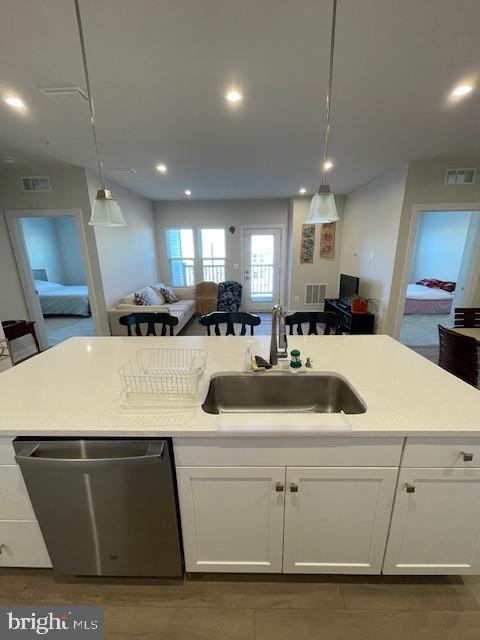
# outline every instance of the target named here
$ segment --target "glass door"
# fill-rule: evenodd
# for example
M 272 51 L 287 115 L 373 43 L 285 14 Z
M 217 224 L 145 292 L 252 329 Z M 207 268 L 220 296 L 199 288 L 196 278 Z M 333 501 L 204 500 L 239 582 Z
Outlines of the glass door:
M 244 229 L 244 271 L 243 294 L 243 303 L 246 309 L 253 310 L 271 310 L 272 306 L 279 302 L 280 284 L 280 277 L 281 229 Z

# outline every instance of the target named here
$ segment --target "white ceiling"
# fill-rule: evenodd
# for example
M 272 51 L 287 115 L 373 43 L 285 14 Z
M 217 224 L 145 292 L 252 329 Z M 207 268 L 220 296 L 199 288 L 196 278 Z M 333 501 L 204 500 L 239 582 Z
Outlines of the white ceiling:
M 322 0 L 80 0 L 96 108 L 100 147 L 106 167 L 134 167 L 138 174 L 110 174 L 119 182 L 153 199 L 180 199 L 188 186 L 196 198 L 281 197 L 294 195 L 300 186 L 316 188 L 322 153 L 325 93 L 327 78 L 331 2 Z M 480 0 L 339 0 L 333 103 L 331 156 L 336 165 L 331 174 L 331 185 L 341 194 L 408 160 L 446 153 L 480 152 L 480 90 L 453 106 L 446 99 L 453 85 L 467 79 L 480 83 Z M 53 100 L 39 91 L 40 86 L 85 85 L 72 0 L 14 0 L 2 3 L 0 34 L 0 93 L 12 91 L 21 96 L 30 108 L 24 115 L 0 105 L 0 155 L 16 155 L 21 163 L 51 158 L 96 169 L 86 104 L 82 99 Z M 237 110 L 229 109 L 222 98 L 225 88 L 233 82 L 245 92 L 245 103 Z M 170 171 L 164 178 L 155 171 L 156 163 L 167 162 Z

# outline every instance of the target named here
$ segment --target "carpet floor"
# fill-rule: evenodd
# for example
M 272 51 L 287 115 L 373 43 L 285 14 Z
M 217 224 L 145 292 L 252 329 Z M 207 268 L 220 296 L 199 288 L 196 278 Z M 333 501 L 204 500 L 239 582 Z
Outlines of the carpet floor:
M 404 315 L 402 321 L 399 341 L 408 346 L 438 346 L 439 341 L 438 336 L 438 325 L 449 326 L 449 315 L 439 314 L 433 314 L 429 315 Z

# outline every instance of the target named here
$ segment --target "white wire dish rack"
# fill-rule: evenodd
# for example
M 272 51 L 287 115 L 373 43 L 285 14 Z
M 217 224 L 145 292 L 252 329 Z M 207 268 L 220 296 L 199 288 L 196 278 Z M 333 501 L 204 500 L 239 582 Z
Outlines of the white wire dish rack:
M 192 400 L 196 397 L 199 385 L 205 370 L 207 357 L 205 351 L 198 349 L 142 349 L 122 367 L 119 372 L 125 394 L 130 398 L 147 398 L 151 399 L 155 396 L 164 400 Z

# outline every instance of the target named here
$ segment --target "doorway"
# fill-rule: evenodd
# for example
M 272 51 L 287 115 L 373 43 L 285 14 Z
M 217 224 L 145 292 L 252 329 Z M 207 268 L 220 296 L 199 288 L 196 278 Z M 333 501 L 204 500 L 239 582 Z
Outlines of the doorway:
M 243 293 L 243 304 L 247 310 L 256 311 L 272 310 L 273 305 L 280 303 L 281 278 L 282 228 L 243 228 L 243 264 L 244 268 Z
M 474 285 L 473 278 L 473 266 L 478 250 L 478 241 L 480 230 L 480 212 L 468 210 L 427 210 L 419 212 L 416 228 L 408 279 L 405 289 L 405 303 L 401 319 L 399 340 L 407 346 L 426 351 L 430 350 L 432 359 L 436 359 L 439 344 L 438 325 L 452 326 L 455 307 L 468 306 Z
M 96 334 L 96 317 L 92 282 L 88 265 L 83 225 L 80 211 L 23 211 L 7 212 L 7 220 L 27 306 L 30 317 L 34 322 L 39 343 L 42 350 L 56 345 L 71 337 L 78 336 L 92 336 Z

